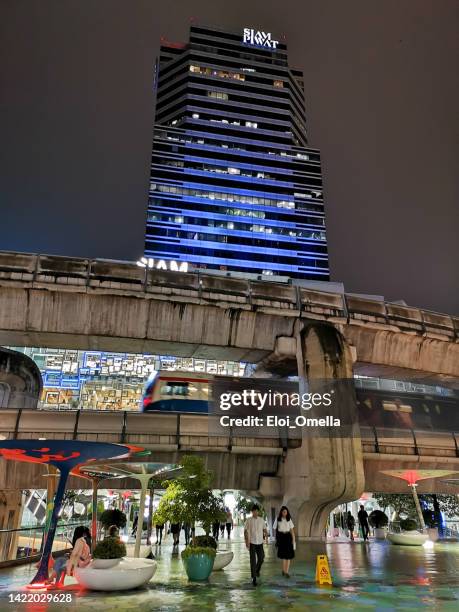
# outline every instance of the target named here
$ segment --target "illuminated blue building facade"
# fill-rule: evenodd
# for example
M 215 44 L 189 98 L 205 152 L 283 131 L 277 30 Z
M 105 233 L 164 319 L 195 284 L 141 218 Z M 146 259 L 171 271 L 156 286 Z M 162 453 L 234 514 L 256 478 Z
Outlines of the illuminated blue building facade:
M 189 44 L 162 43 L 157 76 L 157 98 L 145 249 L 146 257 L 184 261 L 203 268 L 328 281 L 329 276 L 319 150 L 308 147 L 302 73 L 288 66 L 286 45 L 267 34 L 247 28 L 239 34 L 219 31 L 213 28 L 191 26 Z

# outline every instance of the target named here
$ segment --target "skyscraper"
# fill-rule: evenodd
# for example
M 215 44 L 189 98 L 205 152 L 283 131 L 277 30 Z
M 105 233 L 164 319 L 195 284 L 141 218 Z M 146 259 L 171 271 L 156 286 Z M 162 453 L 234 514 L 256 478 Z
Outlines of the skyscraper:
M 214 28 L 192 25 L 188 44 L 162 43 L 156 76 L 157 94 L 145 251 L 147 257 L 186 262 L 203 268 L 324 280 L 328 280 L 328 265 L 319 150 L 308 147 L 302 73 L 289 67 L 286 44 L 270 34 L 247 27 L 238 33 L 221 31 Z

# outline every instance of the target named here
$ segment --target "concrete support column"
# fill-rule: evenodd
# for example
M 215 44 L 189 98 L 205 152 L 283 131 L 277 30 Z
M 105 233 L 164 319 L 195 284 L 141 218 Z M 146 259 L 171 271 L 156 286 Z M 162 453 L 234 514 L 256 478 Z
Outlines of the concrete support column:
M 323 539 L 327 519 L 331 510 L 339 504 L 359 498 L 364 488 L 364 476 L 361 443 L 358 436 L 357 407 L 353 386 L 349 385 L 345 395 L 341 400 L 345 405 L 340 406 L 340 411 L 350 415 L 354 424 L 353 435 L 345 438 L 329 437 L 322 431 L 320 436 L 313 437 L 304 430 L 301 448 L 289 450 L 282 470 L 284 498 L 283 503 L 288 506 L 294 520 L 297 534 L 300 538 Z M 297 357 L 300 393 L 314 392 L 314 382 L 326 379 L 348 379 L 353 377 L 352 358 L 350 348 L 336 328 L 330 325 L 318 323 L 311 323 L 304 327 L 297 336 Z
M 274 536 L 273 529 L 273 525 L 282 504 L 282 480 L 278 477 L 268 476 L 262 475 L 260 479 L 260 484 L 259 493 L 263 500 L 263 507 L 266 513 L 269 534 L 272 538 Z

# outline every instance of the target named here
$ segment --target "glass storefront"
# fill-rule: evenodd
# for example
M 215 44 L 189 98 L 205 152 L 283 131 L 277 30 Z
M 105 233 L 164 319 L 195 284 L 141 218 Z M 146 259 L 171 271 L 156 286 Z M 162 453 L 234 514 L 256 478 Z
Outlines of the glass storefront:
M 41 372 L 43 379 L 43 390 L 39 406 L 43 408 L 68 409 L 127 410 L 139 410 L 143 386 L 150 375 L 159 370 L 203 372 L 210 374 L 232 376 L 243 376 L 247 364 L 237 362 L 175 357 L 146 354 L 113 353 L 98 351 L 84 351 L 61 349 L 22 347 L 10 347 L 14 350 L 25 353 L 34 360 Z

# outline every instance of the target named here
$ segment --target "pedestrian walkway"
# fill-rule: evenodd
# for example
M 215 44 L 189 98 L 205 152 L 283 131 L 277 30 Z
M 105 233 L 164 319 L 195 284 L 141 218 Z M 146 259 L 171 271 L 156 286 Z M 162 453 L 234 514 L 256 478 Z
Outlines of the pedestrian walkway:
M 208 583 L 188 583 L 179 555 L 172 553 L 172 546 L 168 543 L 157 549 L 158 570 L 148 586 L 139 590 L 120 593 L 86 592 L 69 582 L 65 592 L 73 594 L 73 602 L 69 604 L 48 604 L 40 608 L 40 612 L 51 610 L 105 611 L 148 612 L 156 610 L 176 612 L 242 610 L 246 611 L 273 610 L 302 611 L 306 608 L 318 607 L 328 610 L 413 610 L 424 609 L 459 610 L 459 587 L 457 577 L 459 562 L 459 543 L 437 543 L 433 548 L 393 546 L 386 542 L 324 544 L 304 542 L 299 543 L 296 558 L 292 564 L 290 580 L 281 576 L 281 563 L 277 560 L 275 545 L 266 546 L 266 558 L 257 588 L 251 585 L 248 552 L 238 536 L 236 541 L 232 540 L 229 545 L 235 553 L 234 561 L 225 570 L 213 573 Z M 0 610 L 35 610 L 23 604 L 7 604 L 10 591 L 16 592 L 29 582 L 35 571 L 29 565 L 0 571 Z M 325 552 L 328 556 L 333 577 L 333 586 L 317 587 L 314 580 L 316 555 Z

